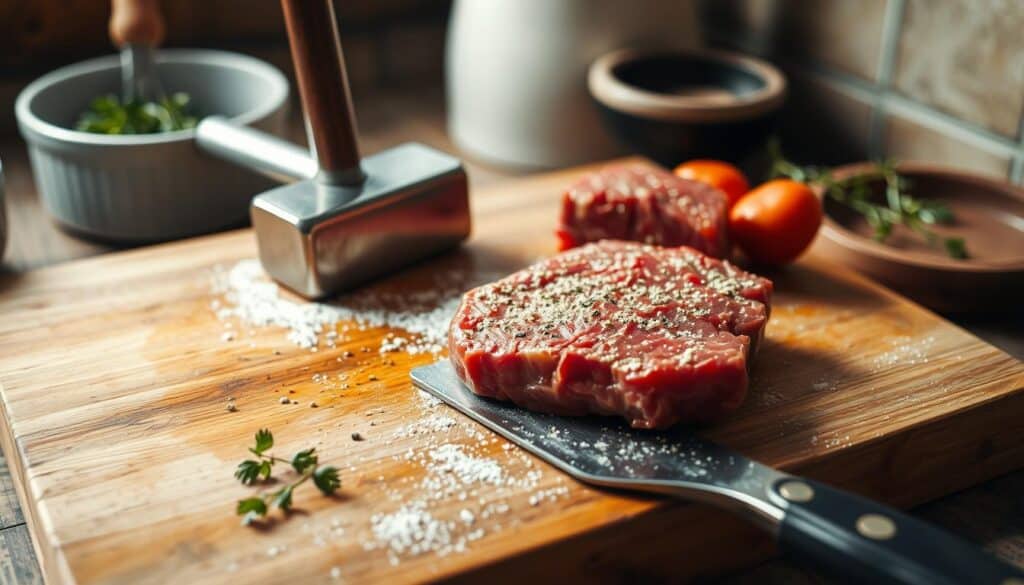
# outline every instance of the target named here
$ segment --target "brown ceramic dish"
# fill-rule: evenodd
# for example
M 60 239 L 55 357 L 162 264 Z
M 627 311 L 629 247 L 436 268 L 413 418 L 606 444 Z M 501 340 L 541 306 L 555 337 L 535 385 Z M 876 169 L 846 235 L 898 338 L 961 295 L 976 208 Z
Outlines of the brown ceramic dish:
M 605 55 L 591 65 L 588 75 L 588 86 L 612 132 L 631 149 L 671 167 L 689 158 L 715 158 L 739 162 L 747 155 L 759 149 L 773 130 L 775 114 L 785 98 L 786 80 L 780 71 L 766 62 L 737 53 L 711 50 L 683 51 L 622 49 Z
M 916 197 L 936 199 L 946 203 L 954 213 L 955 223 L 948 226 L 935 226 L 933 230 L 943 237 L 961 237 L 965 239 L 969 258 L 960 260 L 949 257 L 943 248 L 929 246 L 920 236 L 898 225 L 883 244 L 871 238 L 873 230 L 861 215 L 835 201 L 825 200 L 825 216 L 816 251 L 846 264 L 931 308 L 948 312 L 999 310 L 1011 303 L 1019 303 L 1024 293 L 1024 190 L 1004 182 L 933 165 L 914 163 L 898 164 L 899 173 L 910 180 L 910 193 Z M 837 168 L 833 177 L 840 179 L 872 171 L 872 164 L 863 163 Z M 876 197 L 883 197 L 882 182 L 879 178 Z

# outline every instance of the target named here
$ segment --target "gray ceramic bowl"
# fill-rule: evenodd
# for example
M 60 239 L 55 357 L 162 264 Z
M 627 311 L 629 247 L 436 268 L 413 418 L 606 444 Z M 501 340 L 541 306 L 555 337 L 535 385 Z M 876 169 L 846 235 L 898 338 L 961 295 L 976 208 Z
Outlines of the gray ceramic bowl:
M 173 239 L 204 233 L 244 223 L 252 196 L 272 186 L 266 178 L 201 153 L 194 144 L 194 130 L 145 135 L 100 135 L 71 130 L 77 118 L 95 96 L 120 93 L 119 57 L 115 55 L 82 62 L 53 71 L 30 84 L 17 98 L 16 113 L 20 130 L 27 142 L 37 188 L 47 209 L 60 224 L 79 234 L 110 241 L 143 242 Z M 187 92 L 197 115 L 218 114 L 280 135 L 286 122 L 289 90 L 287 80 L 278 69 L 262 61 L 239 54 L 206 50 L 162 50 L 156 58 L 161 83 L 170 92 Z

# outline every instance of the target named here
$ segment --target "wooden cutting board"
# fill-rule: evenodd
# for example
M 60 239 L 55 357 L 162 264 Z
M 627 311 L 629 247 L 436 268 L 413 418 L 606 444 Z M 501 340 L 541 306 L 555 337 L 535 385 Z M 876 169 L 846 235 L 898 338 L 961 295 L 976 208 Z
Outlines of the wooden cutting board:
M 770 540 L 725 513 L 692 504 L 600 491 L 577 484 L 450 410 L 425 400 L 409 383 L 408 370 L 431 361 L 430 354 L 379 353 L 387 328 L 341 327 L 337 346 L 311 351 L 291 344 L 282 329 L 233 323 L 230 336 L 210 304 L 222 300 L 210 285 L 216 270 L 255 256 L 252 233 L 242 231 L 83 260 L 0 279 L 0 374 L 3 414 L 2 437 L 45 576 L 50 583 L 213 583 L 408 582 L 444 578 L 508 581 L 584 578 L 601 583 L 720 573 L 771 554 Z M 700 431 L 768 464 L 810 475 L 903 507 L 922 502 L 1024 466 L 1024 364 L 925 310 L 832 263 L 813 256 L 775 275 L 777 297 L 746 405 L 735 416 Z M 392 278 L 370 290 L 404 296 L 429 288 L 439 274 L 495 275 L 552 253 L 558 191 L 587 170 L 581 168 L 527 179 L 473 194 L 475 235 L 465 249 Z M 264 426 L 274 431 L 281 456 L 310 445 L 342 471 L 343 488 L 337 498 L 322 497 L 308 484 L 295 492 L 296 513 L 260 529 L 240 526 L 233 503 L 256 492 L 231 478 L 254 432 Z M 460 455 L 462 464 L 443 465 L 444 453 Z M 395 528 L 412 520 L 423 522 L 421 531 Z M 230 396 L 238 411 L 225 408 Z

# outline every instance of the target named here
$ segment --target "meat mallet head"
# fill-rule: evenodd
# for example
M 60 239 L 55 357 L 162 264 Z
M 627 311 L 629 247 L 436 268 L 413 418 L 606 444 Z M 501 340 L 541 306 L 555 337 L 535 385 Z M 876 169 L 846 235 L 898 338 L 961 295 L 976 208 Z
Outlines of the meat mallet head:
M 354 185 L 335 185 L 314 178 L 275 188 L 256 197 L 251 208 L 252 223 L 257 237 L 260 259 L 268 274 L 297 293 L 310 298 L 319 298 L 351 288 L 415 262 L 457 246 L 470 232 L 467 177 L 459 160 L 439 151 L 417 143 L 407 143 L 361 159 L 366 180 Z
M 302 295 L 315 299 L 345 290 L 455 246 L 470 233 L 467 179 L 459 160 L 431 148 L 412 142 L 360 159 L 355 119 L 332 1 L 328 0 L 281 0 L 313 155 L 318 159 L 315 177 L 268 191 L 255 198 L 251 210 L 261 262 L 270 276 Z

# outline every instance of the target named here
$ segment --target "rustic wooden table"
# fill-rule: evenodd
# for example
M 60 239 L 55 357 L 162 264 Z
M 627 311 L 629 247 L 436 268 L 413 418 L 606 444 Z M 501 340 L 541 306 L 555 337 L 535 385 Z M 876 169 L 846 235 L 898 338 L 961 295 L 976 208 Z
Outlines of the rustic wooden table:
M 0 271 L 22 271 L 74 259 L 114 251 L 112 247 L 78 239 L 63 232 L 50 221 L 37 198 L 24 145 L 20 140 L 11 137 L 0 140 L 0 154 L 6 175 L 7 207 L 10 231 L 7 252 Z M 918 515 L 980 544 L 1005 559 L 1024 567 L 1024 471 L 1019 471 L 915 509 Z M 414 140 L 450 151 L 455 151 L 444 132 L 443 104 L 439 91 L 426 94 L 356 96 L 363 152 L 373 152 L 400 142 Z M 29 536 L 5 459 L 0 455 L 0 585 L 38 583 L 42 581 Z M 1020 359 L 1024 359 L 1024 313 L 984 318 L 953 318 L 955 322 Z M 766 583 L 826 583 L 822 579 L 783 558 L 721 580 L 727 584 Z M 472 185 L 479 186 L 509 178 L 517 173 L 496 170 L 470 161 L 467 165 Z M 302 125 L 296 115 L 291 138 L 302 141 Z

